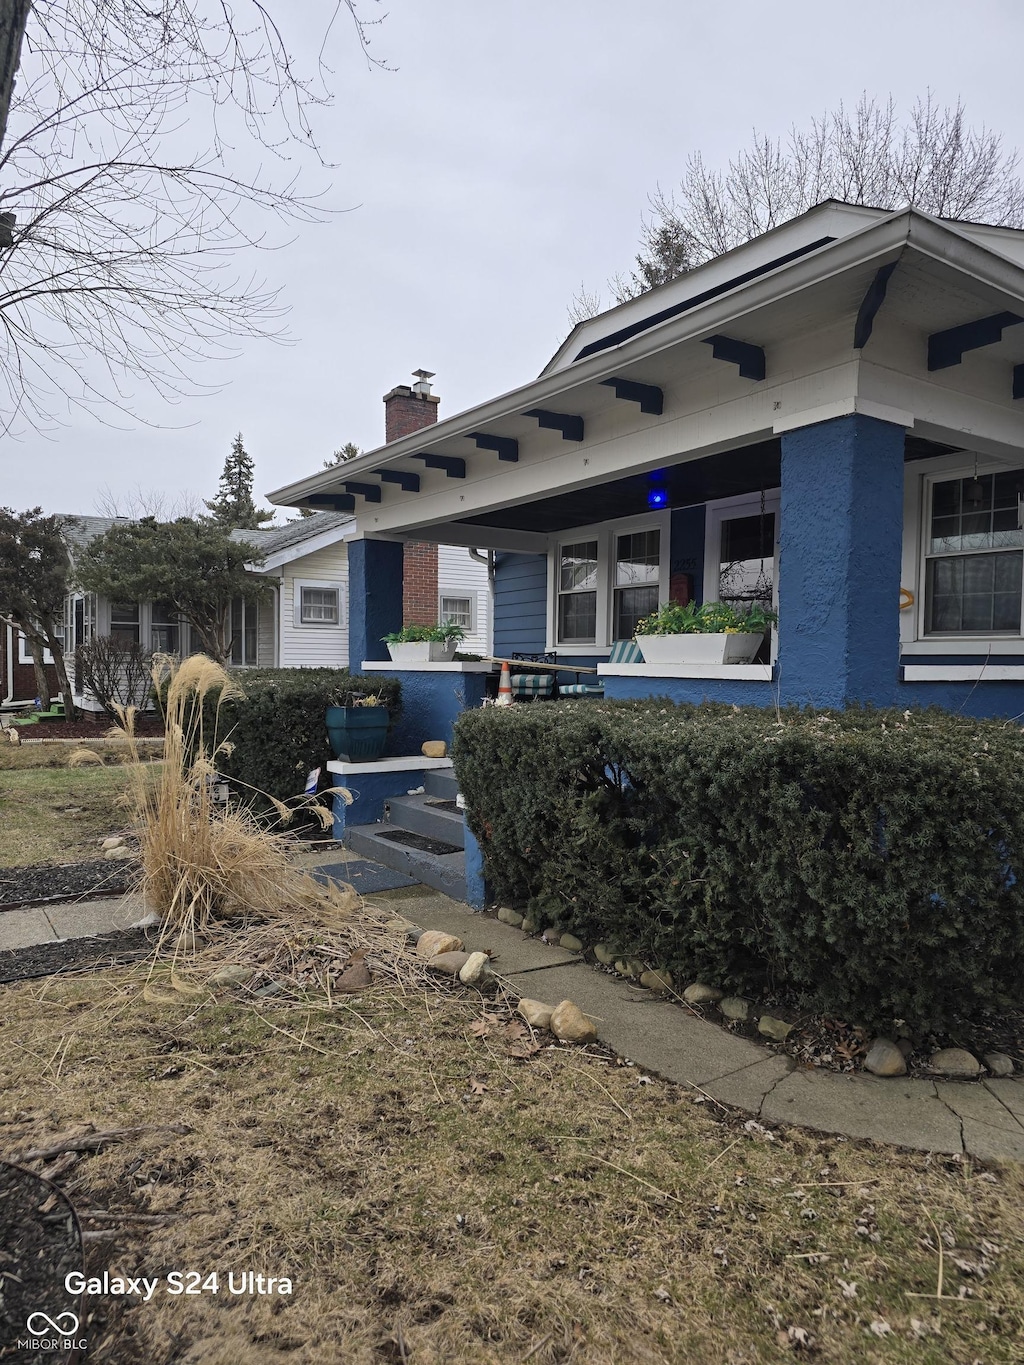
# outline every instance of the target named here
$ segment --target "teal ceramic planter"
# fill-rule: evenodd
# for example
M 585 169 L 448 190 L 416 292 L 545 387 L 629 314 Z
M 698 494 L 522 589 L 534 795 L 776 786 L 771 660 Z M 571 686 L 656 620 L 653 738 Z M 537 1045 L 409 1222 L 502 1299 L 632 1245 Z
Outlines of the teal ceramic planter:
M 332 706 L 327 708 L 325 717 L 331 748 L 335 758 L 345 762 L 372 762 L 382 757 L 387 737 L 389 724 L 389 713 L 386 707 L 348 707 Z

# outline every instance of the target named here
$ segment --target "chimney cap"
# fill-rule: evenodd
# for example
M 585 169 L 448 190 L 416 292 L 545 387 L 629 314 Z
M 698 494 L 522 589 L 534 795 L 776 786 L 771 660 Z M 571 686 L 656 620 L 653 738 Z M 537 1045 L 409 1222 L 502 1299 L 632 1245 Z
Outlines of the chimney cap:
M 435 372 L 431 372 L 421 368 L 413 371 L 413 376 L 422 381 L 431 379 L 435 376 Z
M 422 398 L 428 398 L 431 394 L 431 386 L 429 381 L 434 377 L 434 372 L 427 371 L 421 368 L 412 372 L 417 382 L 412 387 L 415 394 Z

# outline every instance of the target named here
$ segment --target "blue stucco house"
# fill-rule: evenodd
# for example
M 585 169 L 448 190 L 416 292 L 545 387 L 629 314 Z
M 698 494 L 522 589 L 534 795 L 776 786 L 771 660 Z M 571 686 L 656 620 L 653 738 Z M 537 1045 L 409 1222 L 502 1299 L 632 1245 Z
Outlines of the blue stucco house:
M 494 653 L 552 650 L 560 661 L 597 665 L 609 697 L 657 696 L 758 705 L 940 705 L 980 716 L 1020 717 L 1024 701 L 1024 232 L 829 202 L 661 287 L 577 326 L 535 381 L 350 461 L 309 475 L 270 495 L 278 504 L 355 512 L 359 534 L 349 542 L 351 601 L 349 658 L 379 669 L 386 652 L 379 637 L 400 625 L 403 541 L 433 541 L 494 552 Z M 684 594 L 700 600 L 765 601 L 779 611 L 770 649 L 754 664 L 685 666 L 609 663 L 610 648 L 658 603 Z M 485 665 L 429 665 L 407 676 L 407 745 L 419 738 L 410 718 L 421 707 L 432 729 L 481 697 Z

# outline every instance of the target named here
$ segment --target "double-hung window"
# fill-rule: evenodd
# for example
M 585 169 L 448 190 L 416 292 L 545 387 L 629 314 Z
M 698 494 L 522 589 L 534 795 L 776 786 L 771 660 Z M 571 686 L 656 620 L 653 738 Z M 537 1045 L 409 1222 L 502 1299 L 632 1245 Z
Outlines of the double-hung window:
M 927 484 L 924 533 L 924 635 L 977 636 L 1022 635 L 1022 587 L 1024 576 L 1024 470 L 1007 470 L 933 479 Z
M 466 632 L 471 634 L 474 629 L 474 599 L 470 596 L 457 596 L 441 595 L 439 601 L 439 609 L 438 620 L 442 622 L 452 622 L 462 628 Z
M 124 643 L 140 643 L 140 617 L 139 604 L 135 602 L 113 602 L 110 609 L 111 617 L 110 633 L 111 637 Z
M 338 625 L 340 618 L 339 591 L 337 587 L 309 585 L 299 585 L 300 604 L 299 623 L 305 625 Z
M 233 599 L 231 605 L 231 638 L 230 661 L 233 666 L 244 667 L 256 666 L 257 660 L 258 622 L 258 604 L 240 597 Z
M 658 608 L 659 603 L 668 597 L 668 514 L 655 515 L 592 526 L 568 532 L 553 545 L 550 559 L 551 609 L 548 647 L 565 651 L 568 646 L 590 647 L 599 652 L 607 650 L 616 640 L 631 639 L 638 621 Z

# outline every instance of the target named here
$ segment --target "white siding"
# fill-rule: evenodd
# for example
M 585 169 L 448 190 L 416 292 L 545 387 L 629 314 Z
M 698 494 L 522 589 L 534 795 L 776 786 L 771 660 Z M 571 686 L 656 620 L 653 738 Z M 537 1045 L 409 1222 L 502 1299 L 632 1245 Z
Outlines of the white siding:
M 277 591 L 258 604 L 257 655 L 257 663 L 260 668 L 272 668 L 277 666 L 276 643 Z
M 347 549 L 343 541 L 332 546 L 297 559 L 281 568 L 280 604 L 279 667 L 345 667 L 348 662 L 348 584 Z M 336 584 L 340 589 L 340 620 L 337 626 L 296 625 L 296 583 Z
M 471 557 L 465 547 L 440 545 L 438 558 L 439 614 L 440 619 L 440 598 L 446 596 L 473 597 L 476 603 L 474 632 L 465 639 L 459 648 L 470 653 L 489 654 L 491 650 L 491 625 L 489 617 L 489 599 L 487 567 Z

